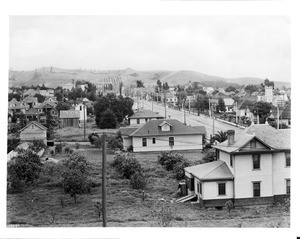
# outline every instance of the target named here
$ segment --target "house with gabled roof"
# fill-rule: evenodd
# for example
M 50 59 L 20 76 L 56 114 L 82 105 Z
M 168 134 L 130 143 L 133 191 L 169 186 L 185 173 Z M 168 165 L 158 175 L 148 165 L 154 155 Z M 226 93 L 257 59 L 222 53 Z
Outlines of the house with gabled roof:
M 291 148 L 290 143 L 290 129 L 278 130 L 267 124 L 263 124 L 253 125 L 253 124 L 236 135 L 233 130 L 228 130 L 228 139 L 220 144 L 214 146 L 217 160 L 213 162 L 185 168 L 185 173 L 188 189 L 188 193 L 196 195 L 201 206 L 208 207 L 224 207 L 226 201 L 231 200 L 235 206 L 241 206 L 265 204 L 271 204 L 275 201 L 290 196 L 290 167 L 291 163 L 290 152 Z
M 27 108 L 25 109 L 29 109 L 35 107 L 37 104 L 38 106 L 38 98 L 36 97 L 28 96 L 22 101 L 23 105 Z
M 288 126 L 292 125 L 291 124 L 291 103 L 287 103 L 283 108 L 276 107 L 273 105 L 272 104 L 271 112 L 269 118 L 275 120 L 273 121 L 277 122 L 279 118 L 279 124 L 284 124 Z
M 121 130 L 121 134 L 124 141 L 127 140 L 126 145 L 133 145 L 133 152 L 152 152 L 156 151 L 179 150 L 189 150 L 202 149 L 203 145 L 203 136 L 206 132 L 205 126 L 188 126 L 182 123 L 175 119 L 157 119 L 155 120 L 150 120 L 145 124 L 138 128 L 131 127 L 127 129 L 127 133 Z
M 60 127 L 79 127 L 80 111 L 76 110 L 61 110 L 60 113 Z
M 137 110 L 132 116 L 128 117 L 129 123 L 129 125 L 134 126 L 134 125 L 138 125 L 138 126 L 146 123 L 151 120 L 156 119 L 163 119 L 164 117 L 159 115 L 157 112 L 154 112 L 150 110 Z
M 250 119 L 251 121 L 254 117 L 254 116 L 252 112 L 251 113 L 251 108 L 254 104 L 256 102 L 247 99 L 243 100 L 240 104 L 238 104 L 237 108 L 236 113 L 238 117 L 246 117 Z
M 21 142 L 28 142 L 36 140 L 42 140 L 46 145 L 47 141 L 47 128 L 35 121 L 32 121 L 20 130 L 20 138 Z
M 56 104 L 53 102 L 44 102 L 38 105 L 34 106 L 34 109 L 36 109 L 41 113 L 40 118 L 40 123 L 42 124 L 46 124 L 47 118 L 47 116 L 51 116 L 54 120 L 58 120 L 58 115 L 59 117 L 58 111 L 56 109 Z

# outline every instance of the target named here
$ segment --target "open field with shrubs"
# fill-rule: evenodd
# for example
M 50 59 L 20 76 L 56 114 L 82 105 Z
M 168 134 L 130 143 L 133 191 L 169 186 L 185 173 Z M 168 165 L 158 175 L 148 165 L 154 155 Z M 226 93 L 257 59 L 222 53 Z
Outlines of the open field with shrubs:
M 289 213 L 284 205 L 241 208 L 236 208 L 228 212 L 225 208 L 221 210 L 213 209 L 201 209 L 198 204 L 186 203 L 175 203 L 176 192 L 178 188 L 177 170 L 166 170 L 166 166 L 158 162 L 158 153 L 136 153 L 131 156 L 124 154 L 120 155 L 109 153 L 107 157 L 107 218 L 108 226 L 115 227 L 133 226 L 152 227 L 163 226 L 188 227 L 289 227 Z M 84 155 L 88 163 L 88 173 L 86 179 L 89 185 L 89 190 L 78 196 L 76 202 L 69 192 L 63 188 L 63 183 L 61 171 L 64 170 L 63 160 L 70 158 L 69 152 L 63 151 L 52 156 L 59 163 L 47 162 L 42 166 L 39 178 L 24 188 L 22 193 L 7 194 L 7 226 L 13 226 L 17 225 L 26 227 L 35 226 L 102 226 L 101 216 L 97 207 L 101 201 L 101 166 L 102 160 L 101 151 L 94 146 L 81 146 L 75 151 Z M 201 161 L 203 155 L 200 150 L 190 152 L 179 152 L 192 163 Z M 76 150 L 74 144 L 71 149 Z M 136 170 L 128 170 L 132 167 Z

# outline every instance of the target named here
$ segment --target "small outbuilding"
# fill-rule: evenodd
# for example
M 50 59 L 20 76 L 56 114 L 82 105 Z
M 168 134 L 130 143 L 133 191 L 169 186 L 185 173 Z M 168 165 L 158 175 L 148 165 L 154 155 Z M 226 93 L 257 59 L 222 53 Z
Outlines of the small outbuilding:
M 64 110 L 60 111 L 60 125 L 62 128 L 65 127 L 79 127 L 80 111 L 78 110 Z

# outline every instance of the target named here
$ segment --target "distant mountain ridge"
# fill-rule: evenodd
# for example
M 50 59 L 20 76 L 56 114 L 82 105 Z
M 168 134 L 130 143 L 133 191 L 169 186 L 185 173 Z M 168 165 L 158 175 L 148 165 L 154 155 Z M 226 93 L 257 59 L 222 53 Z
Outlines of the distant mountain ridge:
M 187 84 L 189 81 L 194 82 L 211 82 L 213 87 L 224 87 L 221 85 L 239 84 L 237 85 L 260 84 L 265 80 L 263 79 L 252 77 L 228 78 L 204 74 L 199 72 L 183 70 L 177 71 L 160 70 L 146 71 L 139 71 L 128 68 L 123 70 L 99 70 L 73 69 L 64 69 L 53 67 L 45 67 L 30 71 L 9 71 L 9 86 L 40 85 L 44 84 L 46 86 L 56 88 L 57 86 L 61 86 L 67 83 L 71 83 L 74 80 L 86 80 L 93 83 L 97 83 L 104 79 L 109 81 L 112 76 L 119 76 L 125 85 L 135 84 L 136 80 L 140 80 L 143 81 L 145 86 L 154 86 L 159 78 L 163 82 L 168 82 L 169 86 L 181 84 L 180 85 Z M 275 82 L 275 86 L 280 88 L 284 85 L 290 88 L 290 82 Z

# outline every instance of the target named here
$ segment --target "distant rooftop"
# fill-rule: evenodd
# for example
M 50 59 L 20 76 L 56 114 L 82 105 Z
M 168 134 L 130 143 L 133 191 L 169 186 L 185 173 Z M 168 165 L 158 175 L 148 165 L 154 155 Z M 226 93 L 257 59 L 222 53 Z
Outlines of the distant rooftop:
M 130 115 L 129 119 L 147 118 L 159 118 L 163 119 L 164 117 L 159 115 L 157 112 L 154 112 L 150 110 L 140 110 L 136 112 L 131 116 Z

